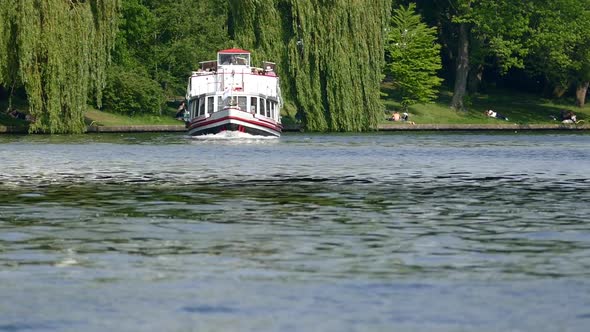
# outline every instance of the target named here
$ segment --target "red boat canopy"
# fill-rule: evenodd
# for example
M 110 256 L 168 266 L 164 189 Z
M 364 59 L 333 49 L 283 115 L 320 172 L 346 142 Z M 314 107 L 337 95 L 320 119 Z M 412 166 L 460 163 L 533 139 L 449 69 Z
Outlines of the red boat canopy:
M 244 54 L 242 53 L 247 53 L 249 54 L 250 52 L 246 50 L 234 48 L 229 49 L 223 50 L 222 50 L 217 53 L 239 53 Z

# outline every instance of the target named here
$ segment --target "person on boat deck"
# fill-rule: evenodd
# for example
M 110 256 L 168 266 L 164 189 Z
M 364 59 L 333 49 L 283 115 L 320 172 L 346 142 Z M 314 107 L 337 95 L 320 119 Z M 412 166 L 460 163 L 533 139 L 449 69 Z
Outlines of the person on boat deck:
M 267 66 L 265 70 L 265 75 L 270 76 L 276 76 L 276 75 L 273 70 L 270 66 Z
M 500 119 L 508 121 L 508 118 L 505 116 L 490 109 L 484 112 L 486 115 L 486 116 Z

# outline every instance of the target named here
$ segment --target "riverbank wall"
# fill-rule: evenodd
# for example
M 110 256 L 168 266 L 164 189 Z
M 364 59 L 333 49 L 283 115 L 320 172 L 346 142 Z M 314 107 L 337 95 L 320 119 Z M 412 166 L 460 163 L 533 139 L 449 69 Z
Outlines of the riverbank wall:
M 379 131 L 539 131 L 590 130 L 590 125 L 584 124 L 564 124 L 560 123 L 556 124 L 411 124 L 406 123 L 402 124 L 385 124 L 377 126 Z
M 150 132 L 183 132 L 187 130 L 184 125 L 144 125 L 146 126 L 138 125 L 130 125 L 126 126 L 89 126 L 87 129 L 87 133 L 117 133 Z
M 390 132 L 395 131 L 581 131 L 590 130 L 590 124 L 521 124 L 412 124 L 405 123 L 401 124 L 382 124 L 377 127 L 377 131 L 386 131 Z M 128 125 L 126 126 L 88 126 L 86 133 L 126 133 L 149 132 L 186 132 L 185 125 Z M 28 133 L 27 128 L 20 127 L 0 126 L 0 134 L 24 134 Z M 297 125 L 285 125 L 283 132 L 300 132 L 304 131 Z

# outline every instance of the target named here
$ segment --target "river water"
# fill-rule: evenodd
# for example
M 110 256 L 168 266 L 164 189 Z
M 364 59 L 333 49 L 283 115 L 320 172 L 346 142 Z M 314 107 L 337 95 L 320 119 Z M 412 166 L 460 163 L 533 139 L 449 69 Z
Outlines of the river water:
M 192 139 L 179 134 L 110 134 L 71 136 L 0 136 L 0 331 L 587 331 L 590 319 L 590 134 L 457 133 L 384 133 L 328 135 L 288 133 L 279 139 L 217 138 Z

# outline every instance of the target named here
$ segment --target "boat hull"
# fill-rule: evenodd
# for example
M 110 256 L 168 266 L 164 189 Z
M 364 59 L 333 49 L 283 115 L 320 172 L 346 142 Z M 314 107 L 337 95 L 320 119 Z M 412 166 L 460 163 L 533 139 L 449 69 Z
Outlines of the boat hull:
M 189 135 L 194 136 L 212 134 L 217 134 L 226 131 L 232 131 L 245 133 L 258 136 L 271 136 L 280 137 L 282 129 L 281 124 L 276 122 L 269 118 L 235 109 L 225 109 L 207 116 L 197 117 L 187 124 Z

